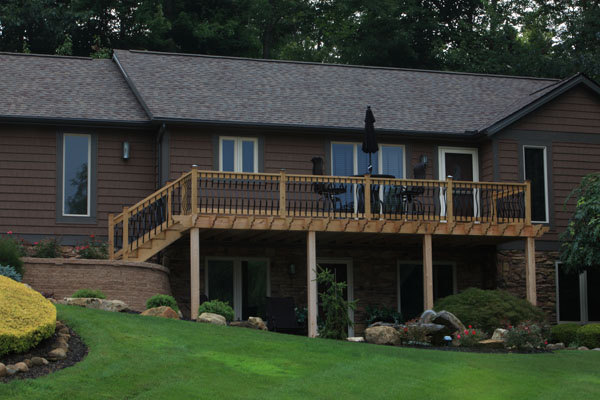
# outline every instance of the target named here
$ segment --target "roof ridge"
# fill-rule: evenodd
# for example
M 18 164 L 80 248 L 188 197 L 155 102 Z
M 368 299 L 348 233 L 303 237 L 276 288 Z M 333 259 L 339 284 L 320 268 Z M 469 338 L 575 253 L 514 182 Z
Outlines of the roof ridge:
M 6 52 L 1 52 L 0 50 L 0 55 L 21 56 L 49 58 L 71 59 L 86 60 L 94 60 L 93 58 L 89 57 L 76 56 L 64 55 L 46 54 L 34 53 L 28 53 Z
M 341 64 L 312 62 L 306 61 L 266 59 L 228 56 L 185 53 L 165 52 L 142 50 L 129 50 L 115 49 L 115 51 L 120 51 L 145 54 L 169 56 L 192 57 L 236 60 L 241 61 L 247 61 L 271 63 L 310 65 L 324 66 L 329 67 L 353 68 L 383 70 L 414 72 L 440 74 L 455 75 L 477 76 L 495 78 L 551 81 L 554 82 L 559 82 L 562 80 L 555 78 L 548 78 L 492 74 L 453 71 L 418 69 L 391 67 L 373 66 L 361 65 Z

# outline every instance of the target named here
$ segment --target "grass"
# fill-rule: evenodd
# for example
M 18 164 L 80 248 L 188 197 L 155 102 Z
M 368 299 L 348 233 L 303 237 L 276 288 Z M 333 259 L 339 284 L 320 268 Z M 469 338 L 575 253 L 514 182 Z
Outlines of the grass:
M 476 354 L 378 346 L 299 337 L 252 330 L 106 312 L 58 305 L 59 316 L 81 335 L 90 348 L 85 360 L 77 365 L 38 379 L 0 384 L 0 399 L 209 399 L 296 398 L 334 399 L 368 398 L 439 399 L 587 399 L 600 398 L 600 352 L 562 351 L 552 354 Z

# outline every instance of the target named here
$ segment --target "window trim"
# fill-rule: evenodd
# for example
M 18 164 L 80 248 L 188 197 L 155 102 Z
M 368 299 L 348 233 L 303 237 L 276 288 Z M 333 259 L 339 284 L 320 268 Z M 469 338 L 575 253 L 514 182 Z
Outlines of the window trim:
M 213 260 L 218 261 L 233 261 L 233 298 L 234 304 L 230 306 L 234 309 L 234 314 L 235 320 L 241 320 L 242 316 L 243 304 L 242 272 L 241 265 L 242 261 L 265 261 L 267 265 L 266 281 L 266 295 L 267 297 L 271 296 L 271 272 L 270 274 L 271 265 L 270 258 L 266 257 L 238 257 L 216 256 L 207 256 L 204 261 L 205 266 L 204 270 L 205 280 L 204 294 L 209 298 L 209 262 Z M 237 303 L 240 307 L 235 307 Z
M 408 265 L 421 264 L 423 270 L 423 260 L 397 260 L 396 267 L 396 285 L 397 307 L 397 312 L 401 313 L 401 292 L 400 271 L 402 265 Z M 452 261 L 434 261 L 432 266 L 439 265 L 451 266 L 452 270 L 453 284 L 453 294 L 458 294 L 457 266 L 456 262 Z
M 363 144 L 360 142 L 336 141 L 331 141 L 329 146 L 330 158 L 330 167 L 331 175 L 333 175 L 334 156 L 333 151 L 333 145 L 338 144 L 353 145 L 353 175 L 358 175 L 358 159 L 359 147 Z M 397 177 L 394 179 L 405 179 L 406 175 L 406 146 L 403 144 L 399 144 L 379 143 L 380 151 L 383 146 L 390 147 L 398 147 L 402 148 L 403 154 L 403 160 L 402 167 L 403 177 Z M 383 165 L 383 161 L 382 152 L 378 151 L 378 155 L 377 170 L 376 174 L 383 174 L 382 170 Z
M 480 177 L 479 176 L 479 148 L 457 147 L 438 147 L 439 171 L 439 180 L 446 180 L 447 176 L 447 172 L 445 169 L 445 157 L 446 153 L 465 154 L 472 154 L 473 182 L 479 182 Z
M 96 216 L 97 212 L 97 163 L 98 141 L 97 133 L 89 130 L 82 129 L 80 130 L 57 130 L 56 135 L 56 201 L 55 205 L 56 223 L 61 224 L 78 224 L 95 225 L 97 222 Z M 67 214 L 63 214 L 64 208 L 64 174 L 65 144 L 64 137 L 68 135 L 77 136 L 89 136 L 88 153 L 88 215 Z
M 546 219 L 543 221 L 532 220 L 532 223 L 542 223 L 549 224 L 549 207 L 548 184 L 548 167 L 547 150 L 547 146 L 539 145 L 522 145 L 523 173 L 523 177 L 525 181 L 526 177 L 526 165 L 525 150 L 526 148 L 541 149 L 543 150 L 544 166 L 544 179 L 545 201 L 545 213 Z
M 576 321 L 568 320 L 561 320 L 560 315 L 560 305 L 559 284 L 560 286 L 559 277 L 559 267 L 562 262 L 560 261 L 555 261 L 555 278 L 556 302 L 555 306 L 556 310 L 556 317 L 557 323 L 579 323 L 583 324 L 594 323 L 599 323 L 600 321 L 589 321 L 589 306 L 587 298 L 588 291 L 587 274 L 587 270 L 579 274 L 579 298 L 580 316 L 580 320 Z
M 251 173 L 259 173 L 259 167 L 258 156 L 259 138 L 257 137 L 231 136 L 219 136 L 219 163 L 218 167 L 219 171 L 223 171 L 223 140 L 230 140 L 234 142 L 234 172 L 243 173 L 242 170 L 243 161 L 242 157 L 243 153 L 243 142 L 253 142 L 254 146 L 254 158 L 253 167 L 254 171 Z

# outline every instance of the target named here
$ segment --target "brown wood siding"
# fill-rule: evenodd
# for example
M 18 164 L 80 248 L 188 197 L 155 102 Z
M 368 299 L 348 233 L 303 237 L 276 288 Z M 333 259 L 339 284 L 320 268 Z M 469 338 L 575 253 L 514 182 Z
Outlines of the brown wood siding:
M 500 181 L 515 182 L 519 181 L 518 143 L 514 140 L 507 140 L 503 139 L 498 141 L 498 167 L 499 179 Z
M 480 149 L 480 157 L 481 181 L 488 182 L 493 182 L 493 154 L 492 141 L 483 143 Z
M 511 126 L 512 129 L 521 130 L 528 130 L 552 132 L 568 132 L 589 134 L 600 133 L 600 97 L 584 86 L 580 85 L 563 94 L 519 121 Z
M 554 142 L 552 145 L 552 164 L 553 186 L 553 193 L 550 198 L 554 205 L 555 231 L 558 233 L 562 232 L 566 227 L 570 218 L 575 210 L 576 198 L 570 198 L 565 210 L 565 202 L 570 193 L 578 186 L 583 176 L 595 172 L 600 172 L 600 144 Z M 558 235 L 552 231 L 543 238 L 552 240 L 557 239 Z
M 312 174 L 312 157 L 321 157 L 326 159 L 325 150 L 325 143 L 323 137 L 315 135 L 296 136 L 288 135 L 274 134 L 265 137 L 264 152 L 264 172 L 271 173 L 277 173 L 284 167 L 287 173 L 292 174 Z
M 169 140 L 170 152 L 170 171 L 169 176 L 171 180 L 176 179 L 183 173 L 190 171 L 192 165 L 197 164 L 200 170 L 213 170 L 213 134 L 204 128 L 173 128 L 169 130 L 170 136 Z
M 57 167 L 56 140 L 56 129 L 48 127 L 19 127 L 3 126 L 0 130 L 0 232 L 12 231 L 17 234 L 48 235 L 106 235 L 107 213 L 119 213 L 125 205 L 131 205 L 140 200 L 155 190 L 154 163 L 154 139 L 152 133 L 123 130 L 85 130 L 86 133 L 97 133 L 98 141 L 96 216 L 96 224 L 80 224 L 56 223 Z M 121 159 L 122 141 L 129 141 L 131 145 L 131 157 L 127 162 Z

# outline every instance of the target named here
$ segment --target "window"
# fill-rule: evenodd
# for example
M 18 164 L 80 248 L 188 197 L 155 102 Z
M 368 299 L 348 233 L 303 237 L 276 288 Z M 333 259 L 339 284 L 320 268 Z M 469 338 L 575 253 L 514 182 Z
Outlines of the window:
M 220 148 L 219 171 L 244 172 L 253 173 L 258 171 L 258 139 L 254 138 L 236 137 L 219 137 Z
M 91 215 L 91 198 L 90 194 L 91 190 L 91 167 L 90 163 L 91 157 L 91 135 L 79 134 L 64 134 L 62 144 L 62 216 L 75 217 L 87 217 Z
M 332 175 L 337 176 L 350 176 L 368 173 L 369 155 L 363 152 L 360 143 L 351 143 L 333 142 L 331 145 Z M 373 174 L 381 174 L 392 175 L 399 179 L 404 179 L 404 146 L 400 145 L 379 145 L 379 151 L 371 155 L 373 166 Z
M 406 321 L 419 316 L 424 311 L 423 276 L 423 269 L 422 262 L 398 262 L 397 287 L 398 310 Z M 441 298 L 457 293 L 456 274 L 456 268 L 454 263 L 435 263 L 433 266 L 433 293 L 434 301 Z
M 524 178 L 531 181 L 531 213 L 533 222 L 544 223 L 548 223 L 548 207 L 547 184 L 547 170 L 546 147 L 524 146 Z
M 600 272 L 596 271 L 587 271 L 580 274 L 568 274 L 564 272 L 560 266 L 560 262 L 556 262 L 557 321 L 562 322 L 581 322 L 600 321 L 600 292 L 594 289 L 599 287 L 600 283 Z

